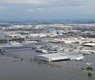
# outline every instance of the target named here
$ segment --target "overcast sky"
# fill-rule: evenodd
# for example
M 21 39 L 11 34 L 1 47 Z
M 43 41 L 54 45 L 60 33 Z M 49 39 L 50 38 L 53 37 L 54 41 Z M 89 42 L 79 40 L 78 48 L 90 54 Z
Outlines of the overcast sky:
M 16 20 L 20 21 L 20 20 L 24 21 L 39 20 L 54 20 L 58 19 L 56 20 L 69 19 L 94 19 L 95 17 L 95 0 L 0 0 L 0 20 L 9 20 L 18 21 Z

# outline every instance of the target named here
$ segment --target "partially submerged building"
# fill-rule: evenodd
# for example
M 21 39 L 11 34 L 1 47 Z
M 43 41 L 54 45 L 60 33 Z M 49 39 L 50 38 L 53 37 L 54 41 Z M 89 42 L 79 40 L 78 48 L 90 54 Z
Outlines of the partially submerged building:
M 39 60 L 51 62 L 56 61 L 69 60 L 83 60 L 84 58 L 83 54 L 78 53 L 80 52 L 74 52 L 76 53 L 72 52 L 71 52 L 69 53 L 63 53 L 49 54 L 43 54 L 35 56 L 36 57 L 34 58 Z

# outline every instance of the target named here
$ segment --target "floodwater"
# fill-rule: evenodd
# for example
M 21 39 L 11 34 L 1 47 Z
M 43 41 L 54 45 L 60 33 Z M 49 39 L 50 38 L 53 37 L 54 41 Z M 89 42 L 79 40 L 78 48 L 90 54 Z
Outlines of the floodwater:
M 66 65 L 70 67 L 81 68 L 81 66 L 83 67 L 86 61 L 85 60 L 83 61 L 70 61 L 54 62 L 52 65 L 50 63 L 50 65 L 49 65 L 45 63 L 41 63 L 33 61 L 22 60 L 8 56 L 2 55 L 0 55 L 0 80 L 95 80 L 95 78 L 91 77 L 88 77 L 86 73 L 81 72 L 83 71 L 75 70 L 71 69 L 73 68 L 68 68 L 65 66 L 64 65 Z M 36 53 L 33 50 L 29 49 L 27 50 L 11 51 L 8 52 L 8 53 L 17 55 L 18 56 L 25 58 L 29 58 L 28 57 L 33 55 Z M 92 61 L 91 58 L 93 57 L 92 55 L 90 59 L 87 60 Z M 59 65 L 63 65 L 64 66 L 57 66 Z M 53 64 L 55 64 L 57 65 L 53 65 Z

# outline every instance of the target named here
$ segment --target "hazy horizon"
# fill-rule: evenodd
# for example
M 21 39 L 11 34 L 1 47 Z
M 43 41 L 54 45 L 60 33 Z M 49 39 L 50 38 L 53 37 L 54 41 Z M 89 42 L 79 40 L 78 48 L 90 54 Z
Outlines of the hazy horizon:
M 38 21 L 43 20 L 95 20 L 95 0 L 0 0 L 0 21 L 25 21 L 40 20 Z

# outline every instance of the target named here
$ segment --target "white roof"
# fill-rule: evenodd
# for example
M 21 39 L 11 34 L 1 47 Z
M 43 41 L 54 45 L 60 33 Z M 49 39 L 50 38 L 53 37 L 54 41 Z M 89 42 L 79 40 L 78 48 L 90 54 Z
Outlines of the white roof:
M 70 53 L 72 54 L 65 53 L 67 54 L 63 53 L 56 53 L 54 54 L 44 54 L 36 56 L 37 58 L 42 60 L 49 61 L 53 61 L 60 60 L 69 59 L 73 60 L 71 59 L 79 60 L 84 58 L 85 57 L 81 54 L 74 54 Z
M 84 45 L 95 46 L 95 43 L 87 43 Z

